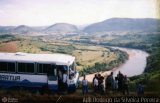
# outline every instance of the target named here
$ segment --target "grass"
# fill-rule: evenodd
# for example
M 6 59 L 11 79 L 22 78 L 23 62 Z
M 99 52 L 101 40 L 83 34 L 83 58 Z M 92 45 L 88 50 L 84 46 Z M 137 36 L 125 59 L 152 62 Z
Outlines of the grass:
M 23 40 L 25 41 L 17 41 L 18 50 L 16 50 L 20 52 L 33 53 L 41 53 L 41 50 L 34 45 L 34 42 L 27 40 Z
M 56 102 L 58 99 L 58 103 L 59 102 L 67 103 L 65 102 L 71 103 L 76 101 L 76 103 L 80 103 L 84 101 L 84 98 L 92 98 L 92 99 L 96 97 L 97 98 L 105 98 L 105 99 L 113 97 L 119 98 L 123 97 L 127 98 L 125 97 L 133 97 L 131 98 L 136 97 L 134 98 L 139 97 L 135 91 L 131 91 L 129 95 L 123 95 L 122 93 L 118 92 L 109 92 L 108 94 L 104 93 L 106 94 L 102 94 L 96 93 L 98 94 L 94 95 L 92 89 L 89 89 L 89 90 L 88 94 L 84 95 L 82 95 L 82 91 L 79 87 L 79 89 L 77 89 L 75 93 L 72 93 L 64 95 L 56 93 L 52 94 L 46 93 L 41 94 L 37 92 L 38 93 L 32 93 L 31 91 L 25 90 L 10 90 L 0 89 L 0 98 L 6 97 L 9 98 L 13 98 L 18 99 L 18 102 L 32 102 L 30 101 L 35 102 Z M 158 97 L 160 94 L 159 94 L 155 92 L 154 93 L 152 92 L 145 92 L 143 97 Z
M 109 50 L 111 49 L 100 46 L 98 46 L 79 44 L 74 44 L 67 41 L 62 41 L 64 40 L 58 41 L 59 40 L 54 41 L 50 41 L 42 40 L 41 39 L 35 40 L 29 37 L 18 37 L 20 38 L 16 41 L 12 41 L 12 39 L 6 43 L 6 42 L 1 43 L 0 46 L 0 51 L 9 52 L 18 52 L 35 53 L 61 53 L 68 54 L 72 55 L 76 57 L 76 61 L 78 64 L 77 69 L 80 71 L 89 66 L 90 67 L 94 66 L 95 63 L 108 63 L 110 62 L 118 59 L 118 53 L 115 51 L 111 51 Z M 3 39 L 0 40 L 1 41 L 3 41 Z

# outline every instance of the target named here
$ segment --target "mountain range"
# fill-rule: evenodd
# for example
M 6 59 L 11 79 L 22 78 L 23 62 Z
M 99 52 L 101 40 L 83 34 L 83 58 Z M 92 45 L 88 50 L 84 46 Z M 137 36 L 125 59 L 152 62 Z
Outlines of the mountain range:
M 64 33 L 62 34 L 69 33 L 77 33 L 81 31 L 81 32 L 90 33 L 102 32 L 115 31 L 156 31 L 160 26 L 160 19 L 145 18 L 141 19 L 122 18 L 112 18 L 110 19 L 104 20 L 104 21 L 91 24 L 87 26 L 82 29 L 81 28 L 77 28 L 77 26 L 72 24 L 64 23 L 57 23 L 49 26 L 45 26 L 33 27 L 24 25 L 14 26 L 0 26 L 0 33 L 8 33 L 19 34 L 23 34 L 28 33 L 26 34 L 33 33 L 44 33 L 48 34 L 57 33 Z
M 95 23 L 88 26 L 82 31 L 90 33 L 100 32 L 115 31 L 153 31 L 157 30 L 157 27 L 160 27 L 160 20 L 158 19 L 153 19 L 149 18 L 143 19 L 139 19 L 123 18 L 111 18 L 113 19 L 108 19 L 101 22 Z
M 57 23 L 55 24 L 50 26 L 45 29 L 44 31 L 49 32 L 77 32 L 78 30 L 78 29 L 75 25 L 64 23 Z
M 18 34 L 22 34 L 37 33 L 49 33 L 47 34 L 52 33 L 71 33 L 78 32 L 78 28 L 74 25 L 65 23 L 56 23 L 56 24 L 49 26 L 45 26 L 33 27 L 25 25 L 15 26 L 0 26 L 0 33 L 9 33 Z

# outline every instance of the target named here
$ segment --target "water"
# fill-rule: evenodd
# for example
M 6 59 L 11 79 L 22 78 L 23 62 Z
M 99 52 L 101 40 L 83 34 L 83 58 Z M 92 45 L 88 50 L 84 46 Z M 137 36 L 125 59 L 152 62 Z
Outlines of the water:
M 125 75 L 127 75 L 129 77 L 142 74 L 143 73 L 147 62 L 147 58 L 149 55 L 149 54 L 143 51 L 135 49 L 131 49 L 116 47 L 114 47 L 112 48 L 116 48 L 120 50 L 125 51 L 129 54 L 129 59 L 123 64 L 114 71 L 114 76 L 116 76 L 119 71 Z
M 127 61 L 120 66 L 109 71 L 105 71 L 101 73 L 104 76 L 109 75 L 112 70 L 114 74 L 114 76 L 117 76 L 117 74 L 120 70 L 124 75 L 127 75 L 127 77 L 130 77 L 142 74 L 143 73 L 146 66 L 147 60 L 147 56 L 148 58 L 149 54 L 141 50 L 136 49 L 132 49 L 117 47 L 113 47 L 111 48 L 119 49 L 119 50 L 127 52 L 129 55 L 129 57 Z M 86 79 L 90 82 L 92 82 L 93 76 L 94 78 L 95 73 L 91 74 L 86 75 Z M 80 81 L 81 80 L 84 78 L 80 77 Z

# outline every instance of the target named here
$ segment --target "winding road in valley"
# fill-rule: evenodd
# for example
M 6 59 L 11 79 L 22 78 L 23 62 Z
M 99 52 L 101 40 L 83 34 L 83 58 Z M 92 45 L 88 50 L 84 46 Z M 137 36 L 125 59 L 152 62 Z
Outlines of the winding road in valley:
M 129 56 L 128 60 L 123 64 L 118 67 L 112 69 L 112 70 L 101 72 L 99 72 L 101 75 L 106 76 L 110 74 L 110 72 L 113 72 L 115 77 L 119 71 L 125 75 L 127 75 L 129 77 L 142 74 L 144 71 L 146 65 L 147 59 L 147 58 L 149 55 L 149 54 L 141 50 L 136 49 L 132 49 L 117 47 L 113 47 L 111 48 L 119 49 L 119 50 L 127 52 Z M 94 76 L 97 73 L 92 73 L 94 74 L 90 74 L 86 75 L 86 79 L 90 82 L 92 82 L 92 80 Z M 84 77 L 80 77 L 80 80 L 84 79 L 82 78 Z

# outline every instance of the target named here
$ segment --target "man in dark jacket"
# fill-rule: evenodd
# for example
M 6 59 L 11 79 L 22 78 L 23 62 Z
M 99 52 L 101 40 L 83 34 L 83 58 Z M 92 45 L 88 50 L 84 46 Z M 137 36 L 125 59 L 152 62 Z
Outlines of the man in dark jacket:
M 118 90 L 122 92 L 124 91 L 122 91 L 123 89 L 123 78 L 124 78 L 123 74 L 119 71 L 118 75 L 117 73 L 118 83 Z

